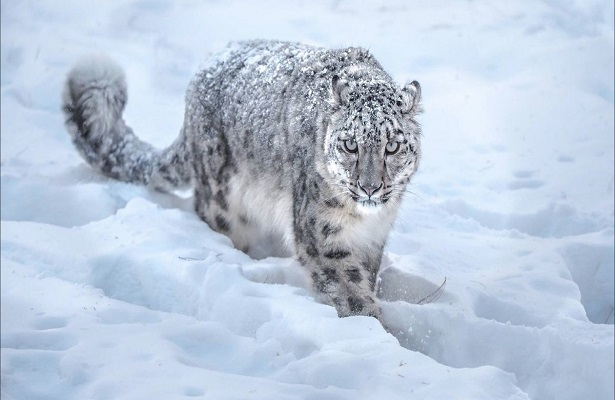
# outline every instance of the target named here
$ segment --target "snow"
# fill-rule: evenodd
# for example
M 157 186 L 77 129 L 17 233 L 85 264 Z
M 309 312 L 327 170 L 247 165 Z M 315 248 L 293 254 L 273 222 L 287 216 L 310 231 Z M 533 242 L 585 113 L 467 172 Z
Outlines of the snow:
M 178 2 L 169 0 L 106 2 L 6 0 L 1 8 L 1 393 L 3 399 L 415 399 L 612 399 L 614 395 L 614 78 L 613 1 L 525 1 L 510 2 L 402 1 L 268 1 Z M 130 94 L 125 118 L 139 136 L 160 148 L 173 142 L 182 123 L 184 91 L 198 67 L 232 40 L 257 38 L 292 40 L 328 47 L 359 46 L 368 48 L 400 84 L 417 79 L 423 91 L 423 158 L 387 246 L 380 284 L 385 326 L 369 317 L 338 318 L 333 308 L 315 302 L 304 272 L 293 258 L 253 259 L 233 248 L 229 239 L 211 230 L 191 210 L 190 194 L 164 194 L 105 179 L 85 165 L 70 142 L 59 108 L 63 79 L 76 60 L 88 53 L 106 53 L 125 68 Z M 445 293 L 432 303 L 419 305 L 418 301 L 436 290 L 446 277 Z

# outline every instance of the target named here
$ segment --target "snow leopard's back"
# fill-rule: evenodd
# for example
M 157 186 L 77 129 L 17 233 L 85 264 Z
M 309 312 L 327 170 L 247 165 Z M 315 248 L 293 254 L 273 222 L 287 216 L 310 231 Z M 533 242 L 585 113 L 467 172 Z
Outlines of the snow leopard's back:
M 223 52 L 211 58 L 191 83 L 187 96 L 187 125 L 221 127 L 226 132 L 232 148 L 244 148 L 246 152 L 246 161 L 250 162 L 251 168 L 260 168 L 260 172 L 268 171 L 295 156 L 289 150 L 304 139 L 308 142 L 302 143 L 300 147 L 316 143 L 318 138 L 313 136 L 303 137 L 299 133 L 315 134 L 319 127 L 301 125 L 313 124 L 326 113 L 331 112 L 330 95 L 332 77 L 348 66 L 358 64 L 369 65 L 376 78 L 391 80 L 370 53 L 360 48 L 352 48 L 333 50 L 289 42 L 257 40 L 233 43 Z M 198 140 L 208 140 L 206 132 Z M 221 130 L 213 129 L 209 133 Z

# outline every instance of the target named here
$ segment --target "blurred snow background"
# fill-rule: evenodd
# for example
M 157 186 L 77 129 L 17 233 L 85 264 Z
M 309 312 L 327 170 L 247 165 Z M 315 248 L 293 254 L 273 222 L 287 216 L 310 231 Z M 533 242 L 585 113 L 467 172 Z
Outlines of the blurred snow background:
M 3 0 L 1 4 L 1 391 L 3 399 L 191 399 L 613 399 L 614 369 L 613 305 L 614 301 L 614 13 L 612 1 L 302 1 L 115 1 L 107 2 Z M 328 47 L 359 46 L 368 48 L 400 84 L 416 78 L 423 86 L 423 161 L 403 205 L 401 217 L 389 241 L 380 279 L 386 330 L 372 317 L 337 318 L 334 309 L 314 302 L 298 262 L 283 258 L 251 259 L 193 215 L 189 198 L 167 195 L 108 180 L 89 169 L 75 152 L 64 128 L 59 99 L 66 72 L 81 55 L 103 51 L 125 67 L 130 97 L 125 117 L 137 134 L 160 148 L 172 143 L 182 123 L 184 90 L 200 64 L 232 40 L 255 38 L 291 40 Z M 446 276 L 448 284 L 442 297 L 428 305 L 412 304 L 436 288 Z

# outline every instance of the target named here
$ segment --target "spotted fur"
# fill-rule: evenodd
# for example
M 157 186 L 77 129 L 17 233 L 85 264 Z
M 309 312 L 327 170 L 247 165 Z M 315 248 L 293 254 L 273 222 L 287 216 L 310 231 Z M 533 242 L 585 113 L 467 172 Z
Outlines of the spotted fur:
M 69 73 L 63 97 L 63 107 L 67 128 L 75 145 L 87 162 L 104 174 L 113 178 L 167 190 L 188 185 L 194 186 L 195 211 L 212 228 L 229 236 L 237 247 L 255 256 L 266 255 L 273 250 L 294 254 L 311 276 L 318 299 L 337 308 L 339 316 L 358 315 L 380 316 L 380 310 L 375 296 L 376 282 L 384 246 L 406 187 L 417 168 L 420 154 L 420 130 L 415 118 L 420 109 L 420 86 L 415 81 L 399 89 L 369 52 L 360 48 L 332 50 L 285 42 L 251 41 L 231 45 L 221 54 L 212 58 L 193 80 L 187 91 L 184 123 L 178 138 L 172 146 L 160 151 L 139 139 L 121 118 L 128 95 L 122 70 L 107 58 L 90 58 L 80 63 Z

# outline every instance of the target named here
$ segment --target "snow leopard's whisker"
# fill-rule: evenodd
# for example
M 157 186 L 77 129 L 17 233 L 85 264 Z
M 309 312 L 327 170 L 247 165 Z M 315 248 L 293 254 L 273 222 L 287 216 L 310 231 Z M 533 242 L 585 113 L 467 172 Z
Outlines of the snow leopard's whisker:
M 416 193 L 408 189 L 404 190 L 406 191 L 401 191 L 403 194 L 403 192 L 408 193 L 418 198 L 419 199 L 424 201 L 424 198 L 419 195 Z

